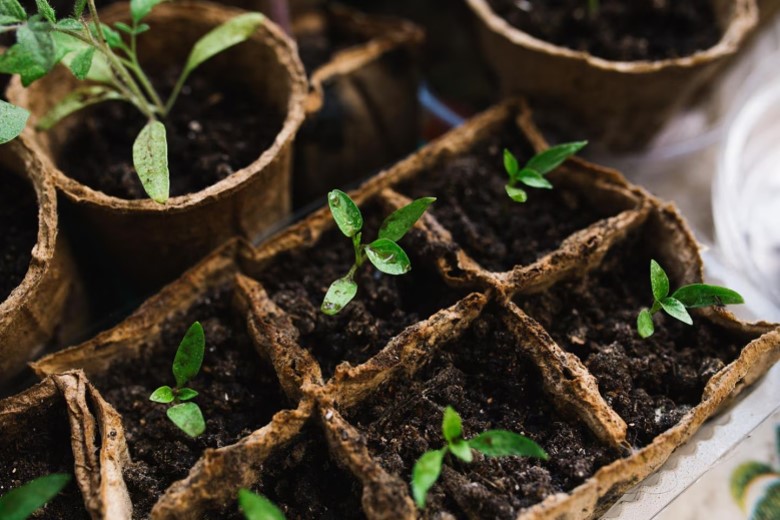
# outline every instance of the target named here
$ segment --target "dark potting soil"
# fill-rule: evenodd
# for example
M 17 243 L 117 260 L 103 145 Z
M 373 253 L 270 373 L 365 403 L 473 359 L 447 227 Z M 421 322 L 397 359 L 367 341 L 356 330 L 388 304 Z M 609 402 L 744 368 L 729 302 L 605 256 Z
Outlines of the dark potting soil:
M 523 353 L 523 348 L 490 307 L 459 338 L 447 344 L 416 375 L 391 382 L 364 403 L 348 414 L 348 419 L 358 426 L 367 437 L 370 451 L 387 471 L 408 481 L 414 463 L 425 451 L 440 448 L 444 443 L 441 432 L 442 413 L 447 404 L 452 406 L 462 415 L 465 438 L 469 438 L 489 429 L 507 429 L 527 436 L 536 441 L 550 456 L 549 461 L 516 457 L 488 459 L 476 453 L 474 463 L 464 464 L 450 456 L 446 457 L 441 479 L 427 496 L 427 509 L 435 519 L 438 512 L 447 512 L 459 518 L 513 519 L 520 510 L 539 502 L 553 493 L 569 490 L 583 482 L 600 467 L 618 458 L 618 454 L 601 444 L 583 424 L 560 414 L 552 404 L 555 398 L 545 395 L 539 371 Z
M 600 390 L 607 402 L 628 423 L 628 441 L 635 446 L 647 445 L 656 436 L 679 422 L 686 412 L 700 401 L 705 385 L 714 374 L 738 356 L 742 346 L 752 338 L 740 338 L 692 314 L 694 326 L 688 326 L 660 312 L 654 315 L 655 334 L 647 339 L 641 339 L 636 330 L 636 319 L 640 310 L 653 302 L 649 278 L 649 264 L 652 256 L 643 243 L 642 236 L 636 234 L 610 251 L 601 266 L 582 279 L 559 284 L 538 295 L 519 298 L 517 302 L 529 315 L 541 323 L 561 347 L 577 355 L 598 380 Z M 678 287 L 672 279 L 672 289 Z
M 330 20 L 327 12 L 308 14 L 304 16 L 321 16 L 325 22 L 322 30 L 318 31 L 307 29 L 296 32 L 295 36 L 298 46 L 298 53 L 306 71 L 310 75 L 320 67 L 328 63 L 337 52 L 352 47 L 365 43 L 367 39 L 351 31 L 346 30 Z
M 54 473 L 65 473 L 74 476 L 74 462 L 70 444 L 71 434 L 64 402 L 58 407 L 45 408 L 41 406 L 35 409 L 37 416 L 29 416 L 29 426 L 24 432 L 13 437 L 0 433 L 0 496 L 36 478 Z M 51 520 L 86 520 L 90 518 L 85 508 L 82 496 L 73 477 L 66 487 L 43 508 L 33 515 L 30 519 Z
M 175 481 L 184 478 L 206 448 L 217 448 L 231 444 L 268 423 L 273 415 L 288 404 L 273 370 L 261 362 L 246 331 L 246 325 L 239 313 L 232 310 L 231 301 L 232 291 L 226 288 L 200 299 L 192 308 L 164 325 L 162 339 L 165 346 L 152 353 L 150 348 L 142 359 L 112 367 L 110 371 L 94 379 L 103 396 L 121 413 L 133 464 L 124 472 L 134 507 L 134 519 L 146 518 L 154 504 L 167 487 Z M 206 432 L 196 439 L 190 438 L 170 422 L 166 415 L 166 406 L 149 401 L 149 395 L 160 385 L 173 383 L 171 367 L 176 350 L 186 330 L 195 319 L 201 321 L 205 332 L 206 350 L 201 373 L 188 385 L 200 393 L 194 400 L 200 407 L 206 422 Z
M 335 316 L 326 316 L 320 309 L 323 298 L 330 284 L 347 273 L 354 262 L 354 253 L 350 240 L 335 229 L 324 233 L 314 247 L 280 254 L 258 277 L 276 304 L 286 311 L 301 334 L 300 345 L 311 352 L 320 364 L 325 378 L 332 375 L 336 366 L 343 361 L 356 365 L 366 361 L 384 347 L 390 339 L 406 327 L 429 317 L 437 311 L 455 303 L 465 293 L 446 286 L 433 265 L 433 255 L 437 254 L 424 240 L 417 230 L 410 231 L 399 243 L 408 254 L 413 269 L 403 276 L 393 276 L 380 273 L 367 261 L 356 274 L 358 291 L 354 300 Z M 374 239 L 384 214 L 373 204 L 364 210 L 364 243 Z
M 400 186 L 400 191 L 414 198 L 426 195 L 437 196 L 437 201 L 431 210 L 438 221 L 451 232 L 454 239 L 463 249 L 486 269 L 498 272 L 511 270 L 514 266 L 530 264 L 558 247 L 562 241 L 574 232 L 584 228 L 607 215 L 597 208 L 593 207 L 576 191 L 560 186 L 552 190 L 527 188 L 528 202 L 520 204 L 509 199 L 506 193 L 507 175 L 503 165 L 503 149 L 509 148 L 523 165 L 533 154 L 530 146 L 517 131 L 508 130 L 499 137 L 494 137 L 471 152 L 456 157 Z
M 32 255 L 32 251 L 37 242 L 38 224 L 38 211 L 36 194 L 32 186 L 27 180 L 3 170 L 0 174 L 0 240 L 0 303 L 4 302 L 9 295 L 22 281 L 28 270 Z
M 271 107 L 261 105 L 245 91 L 211 83 L 207 77 L 195 74 L 188 80 L 166 122 L 171 197 L 198 192 L 226 178 L 236 171 L 250 164 L 272 145 L 282 126 L 284 116 Z M 138 134 L 146 123 L 145 117 L 132 105 L 122 102 L 109 102 L 96 105 L 83 115 L 83 123 L 66 137 L 58 162 L 62 170 L 75 180 L 110 195 L 126 199 L 143 199 L 147 197 L 133 167 L 132 146 Z M 171 74 L 165 78 L 163 92 L 168 92 L 177 78 Z
M 512 0 L 487 0 L 494 11 L 514 26 L 542 40 L 614 61 L 660 60 L 688 56 L 698 51 L 710 48 L 720 40 L 721 34 L 711 0 L 691 0 L 683 2 L 668 0 L 600 0 L 600 8 L 595 16 L 589 15 L 588 2 L 584 0 L 534 0 L 519 2 Z

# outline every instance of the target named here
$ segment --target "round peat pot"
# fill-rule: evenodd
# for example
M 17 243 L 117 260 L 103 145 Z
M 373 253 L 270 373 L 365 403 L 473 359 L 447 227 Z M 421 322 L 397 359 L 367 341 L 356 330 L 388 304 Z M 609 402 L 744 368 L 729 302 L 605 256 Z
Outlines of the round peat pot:
M 674 113 L 686 104 L 697 91 L 713 78 L 730 55 L 737 51 L 757 22 L 756 0 L 713 0 L 713 8 L 721 36 L 715 45 L 686 56 L 652 61 L 611 61 L 586 52 L 560 46 L 539 39 L 513 26 L 493 10 L 487 0 L 467 0 L 477 17 L 486 59 L 497 75 L 502 91 L 506 94 L 523 94 L 534 100 L 536 106 L 548 108 L 570 124 L 570 130 L 615 150 L 638 149 L 645 145 Z
M 54 176 L 57 187 L 77 209 L 84 232 L 94 236 L 97 253 L 108 252 L 108 260 L 144 289 L 168 281 L 234 235 L 253 238 L 289 213 L 292 142 L 303 120 L 307 82 L 293 43 L 271 22 L 266 20 L 248 40 L 208 60 L 191 75 L 166 122 L 172 197 L 163 205 L 146 197 L 132 167 L 132 143 L 146 121 L 134 108 L 123 102 L 102 103 L 71 115 L 47 132 L 37 132 L 33 140 L 42 154 L 56 165 Z M 184 65 L 194 43 L 212 29 L 243 12 L 204 2 L 180 2 L 158 5 L 144 20 L 152 29 L 138 38 L 138 56 L 160 92 L 167 94 Z M 80 83 L 64 67 L 60 67 L 25 90 L 16 77 L 8 91 L 10 100 L 31 110 L 31 125 Z M 119 2 L 102 11 L 101 23 L 129 22 L 129 4 Z
M 51 175 L 29 149 L 17 140 L 0 147 L 0 227 L 2 234 L 0 243 L 0 387 L 21 371 L 27 361 L 39 354 L 46 342 L 50 340 L 60 322 L 75 275 L 68 251 L 58 233 L 57 199 Z

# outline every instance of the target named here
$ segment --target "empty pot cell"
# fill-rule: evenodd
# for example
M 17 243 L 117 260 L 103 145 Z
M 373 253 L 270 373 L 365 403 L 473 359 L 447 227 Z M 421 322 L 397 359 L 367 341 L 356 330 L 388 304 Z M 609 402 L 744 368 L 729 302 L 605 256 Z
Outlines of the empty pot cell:
M 224 288 L 203 297 L 189 309 L 165 322 L 159 343 L 146 348 L 140 359 L 115 363 L 110 371 L 92 378 L 103 395 L 122 415 L 132 462 L 125 471 L 125 477 L 134 507 L 134 518 L 145 518 L 163 491 L 175 481 L 184 478 L 206 448 L 217 448 L 231 444 L 267 424 L 275 413 L 289 404 L 282 392 L 275 374 L 258 356 L 247 332 L 245 319 L 231 307 L 232 289 Z M 149 396 L 158 386 L 174 384 L 171 368 L 178 345 L 190 325 L 197 320 L 203 324 L 206 342 L 205 354 L 201 372 L 187 385 L 200 393 L 194 400 L 200 407 L 206 422 L 205 434 L 192 439 L 175 426 L 166 416 L 167 406 L 149 401 Z
M 353 30 L 334 16 L 326 9 L 313 9 L 296 16 L 293 22 L 293 32 L 298 45 L 298 52 L 307 74 L 311 75 L 316 70 L 331 61 L 332 57 L 339 51 L 366 43 L 367 38 Z
M 486 269 L 496 272 L 505 272 L 518 265 L 530 264 L 557 248 L 566 237 L 602 218 L 616 214 L 614 207 L 592 204 L 585 195 L 559 177 L 552 176 L 553 190 L 527 188 L 528 200 L 521 204 L 511 200 L 504 189 L 508 179 L 503 163 L 503 149 L 508 149 L 513 152 L 522 166 L 534 155 L 531 145 L 516 127 L 507 124 L 503 130 L 468 152 L 446 160 L 430 171 L 426 171 L 400 186 L 399 191 L 414 198 L 428 195 L 438 197 L 431 211 L 441 224 L 451 232 L 454 239 L 466 252 Z
M 26 180 L 7 171 L 0 171 L 0 227 L 3 231 L 0 235 L 0 303 L 6 299 L 9 295 L 22 281 L 27 272 L 31 260 L 32 250 L 37 242 L 38 224 L 38 211 L 36 194 L 31 184 Z
M 74 476 L 74 463 L 71 447 L 71 434 L 64 400 L 57 399 L 31 407 L 27 413 L 18 415 L 15 419 L 14 434 L 9 434 L 5 428 L 0 429 L 0 496 L 36 478 L 53 473 L 64 473 Z M 85 508 L 82 497 L 74 477 L 65 488 L 42 509 L 31 518 L 66 520 L 88 520 L 90 517 Z
M 441 425 L 444 408 L 450 404 L 462 415 L 465 438 L 469 438 L 490 429 L 505 429 L 528 436 L 542 446 L 550 456 L 549 461 L 516 457 L 488 459 L 475 452 L 474 462 L 466 465 L 448 454 L 440 479 L 428 495 L 427 510 L 432 518 L 443 512 L 458 517 L 514 519 L 521 510 L 539 502 L 549 495 L 569 490 L 580 484 L 602 466 L 616 459 L 619 455 L 599 442 L 582 423 L 558 413 L 553 404 L 554 397 L 544 394 L 540 373 L 505 327 L 494 309 L 489 307 L 460 338 L 442 346 L 430 362 L 414 375 L 390 382 L 371 398 L 348 413 L 348 417 L 367 437 L 369 449 L 387 471 L 408 481 L 415 461 L 426 451 L 444 446 Z
M 641 309 L 650 306 L 653 301 L 649 277 L 649 266 L 651 257 L 665 263 L 647 247 L 652 241 L 640 233 L 634 233 L 623 242 L 613 247 L 599 267 L 581 279 L 559 283 L 543 293 L 530 296 L 519 296 L 516 301 L 528 314 L 542 324 L 561 347 L 577 355 L 598 380 L 602 396 L 628 424 L 628 441 L 637 446 L 647 445 L 657 435 L 675 425 L 691 407 L 700 402 L 705 385 L 713 375 L 739 355 L 741 349 L 751 338 L 736 335 L 693 314 L 693 326 L 686 325 L 661 312 L 654 314 L 655 335 L 643 340 L 636 330 L 637 316 Z M 670 274 L 672 292 L 679 286 Z
M 386 275 L 375 269 L 368 261 L 359 269 L 355 278 L 359 289 L 354 300 L 335 316 L 325 315 L 320 309 L 325 294 L 330 284 L 347 273 L 354 262 L 354 253 L 351 241 L 335 228 L 323 234 L 314 246 L 280 253 L 259 273 L 258 278 L 276 304 L 286 311 L 301 334 L 300 345 L 310 351 L 320 364 L 325 377 L 332 375 L 336 366 L 344 360 L 356 365 L 366 361 L 384 347 L 390 339 L 406 327 L 429 317 L 437 311 L 453 304 L 465 294 L 445 285 L 433 263 L 433 252 L 417 230 L 412 230 L 399 242 L 410 258 L 412 269 L 406 274 L 399 276 Z M 362 209 L 365 222 L 362 241 L 369 242 L 373 240 L 386 213 L 374 203 Z

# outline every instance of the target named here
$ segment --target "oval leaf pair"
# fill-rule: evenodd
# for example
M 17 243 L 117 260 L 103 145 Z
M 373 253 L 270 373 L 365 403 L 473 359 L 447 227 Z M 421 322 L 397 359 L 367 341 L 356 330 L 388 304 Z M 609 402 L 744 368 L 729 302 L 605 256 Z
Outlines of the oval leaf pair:
M 381 238 L 365 246 L 366 254 L 373 265 L 379 270 L 384 273 L 392 275 L 401 275 L 411 271 L 411 266 L 410 261 L 404 250 L 397 244 L 390 240 Z

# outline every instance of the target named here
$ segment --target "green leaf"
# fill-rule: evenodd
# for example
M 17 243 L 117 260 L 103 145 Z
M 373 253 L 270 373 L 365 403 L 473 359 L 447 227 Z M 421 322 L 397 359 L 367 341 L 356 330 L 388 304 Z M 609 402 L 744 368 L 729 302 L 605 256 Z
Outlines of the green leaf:
M 37 123 L 36 128 L 40 130 L 48 130 L 64 118 L 73 113 L 88 106 L 98 103 L 110 100 L 119 100 L 123 99 L 119 93 L 107 87 L 99 85 L 92 85 L 79 88 L 73 91 L 50 109 Z
M 89 72 L 96 49 L 93 47 L 89 47 L 77 54 L 73 59 L 68 66 L 76 78 L 80 80 L 84 80 Z
M 473 454 L 469 445 L 468 441 L 461 439 L 456 441 L 448 444 L 449 451 L 455 456 L 465 462 L 469 463 L 473 461 Z
M 0 100 L 0 144 L 4 144 L 14 139 L 21 134 L 25 127 L 30 114 L 27 110 L 4 101 Z
M 35 0 L 37 7 L 39 13 L 47 20 L 52 23 L 56 23 L 56 16 L 54 10 L 47 0 Z
M 405 251 L 396 243 L 388 239 L 380 238 L 369 244 L 365 248 L 368 258 L 375 267 L 381 272 L 392 275 L 401 275 L 406 273 L 411 270 L 411 263 Z
M 517 175 L 518 180 L 524 184 L 530 187 L 544 189 L 552 189 L 553 185 L 544 177 L 538 172 L 529 168 L 523 168 Z
M 508 195 L 512 200 L 516 202 L 523 203 L 527 201 L 527 193 L 523 189 L 510 185 L 506 185 L 505 189 Z
M 648 309 L 642 309 L 639 314 L 637 318 L 637 330 L 639 334 L 642 338 L 646 338 L 651 336 L 654 332 L 654 326 L 651 314 Z
M 87 4 L 87 0 L 76 0 L 74 4 L 74 8 L 73 13 L 76 18 L 81 18 L 82 15 Z
M 659 301 L 668 296 L 669 290 L 669 280 L 665 272 L 658 262 L 651 258 L 650 267 L 650 276 L 652 291 L 654 298 Z
M 136 24 L 142 19 L 150 13 L 153 8 L 165 0 L 130 0 L 130 10 L 133 22 Z
M 692 319 L 682 303 L 678 300 L 672 297 L 667 297 L 659 302 L 664 310 L 671 316 L 689 325 L 692 325 Z
M 442 427 L 442 432 L 445 439 L 448 443 L 451 443 L 462 438 L 463 433 L 462 430 L 462 420 L 459 414 L 451 406 L 447 406 L 443 414 Z
M 36 15 L 27 24 L 17 28 L 17 43 L 8 49 L 0 58 L 0 72 L 11 74 L 19 74 L 24 86 L 28 86 L 33 82 L 47 74 L 57 62 L 57 58 L 53 39 L 50 30 L 50 24 Z
M 143 33 L 149 30 L 150 26 L 145 23 L 143 23 L 136 26 L 135 30 L 135 34 L 138 35 Z
M 188 329 L 177 350 L 172 367 L 173 374 L 176 381 L 177 387 L 181 388 L 189 381 L 193 379 L 198 373 L 202 364 L 205 350 L 205 337 L 203 329 L 200 323 L 196 321 Z
M 775 474 L 773 470 L 769 465 L 755 461 L 744 462 L 738 466 L 733 471 L 730 478 L 730 487 L 731 495 L 741 508 L 745 508 L 745 501 L 750 484 L 759 476 Z
M 159 203 L 167 202 L 169 195 L 169 178 L 166 133 L 165 127 L 160 121 L 151 121 L 146 124 L 137 137 L 133 145 L 133 162 L 144 189 L 151 199 Z
M 54 473 L 37 478 L 17 488 L 11 490 L 0 498 L 0 517 L 4 520 L 25 520 L 58 494 L 71 480 L 71 475 Z
M 545 175 L 559 166 L 567 159 L 578 152 L 588 144 L 587 141 L 574 142 L 561 144 L 549 148 L 533 157 L 526 165 L 526 167 L 536 171 L 543 175 Z
M 109 26 L 101 23 L 100 26 L 103 36 L 107 44 L 112 48 L 119 48 L 117 49 L 127 48 L 120 34 L 115 30 Z
M 178 392 L 177 398 L 181 401 L 188 401 L 198 396 L 200 394 L 193 389 L 187 388 L 181 388 Z
M 82 24 L 77 19 L 68 17 L 69 18 L 64 18 L 56 22 L 55 26 L 59 29 L 71 31 L 81 31 L 83 28 Z
M 180 85 L 191 72 L 201 64 L 217 54 L 248 39 L 264 21 L 265 17 L 259 13 L 245 13 L 231 19 L 212 30 L 195 43 L 189 56 L 179 81 Z
M 490 457 L 513 456 L 522 456 L 539 458 L 547 460 L 548 456 L 544 450 L 536 443 L 532 440 L 522 435 L 517 434 L 513 432 L 502 430 L 489 430 L 468 441 L 469 445 L 474 449 Z
M 21 22 L 27 20 L 27 15 L 24 9 L 18 0 L 0 0 L 0 15 L 3 16 L 5 20 L 9 20 L 11 23 L 16 22 Z
M 168 409 L 166 413 L 168 417 L 174 424 L 191 437 L 196 437 L 202 434 L 205 430 L 205 422 L 201 411 L 198 405 L 191 402 L 176 405 Z
M 114 25 L 115 29 L 116 29 L 129 35 L 134 35 L 135 31 L 131 26 L 123 22 L 115 22 Z
M 443 458 L 447 448 L 439 450 L 429 451 L 425 453 L 418 459 L 413 468 L 411 485 L 413 495 L 415 502 L 420 509 L 425 508 L 426 496 L 428 491 L 435 483 L 440 475 Z
M 158 388 L 153 392 L 149 398 L 149 400 L 154 402 L 166 404 L 170 403 L 174 401 L 175 397 L 173 390 L 170 386 L 165 385 Z
M 517 180 L 517 175 L 519 171 L 519 164 L 517 159 L 508 149 L 504 149 L 503 156 L 504 167 L 511 180 Z
M 338 313 L 355 297 L 358 288 L 356 283 L 350 278 L 344 277 L 334 281 L 330 286 L 325 296 L 320 310 L 327 315 L 334 315 Z
M 382 224 L 378 233 L 378 238 L 384 238 L 396 242 L 400 240 L 413 226 L 425 212 L 432 203 L 436 201 L 436 197 L 424 197 L 415 200 L 407 205 L 395 211 L 386 218 Z
M 343 234 L 348 237 L 352 237 L 362 229 L 363 223 L 362 215 L 358 207 L 346 193 L 337 189 L 328 193 L 328 202 L 331 213 L 337 225 Z
M 239 489 L 238 498 L 239 505 L 247 520 L 285 520 L 285 517 L 281 510 L 269 500 L 263 496 L 254 493 L 246 489 Z
M 743 304 L 744 300 L 740 294 L 730 289 L 723 287 L 704 284 L 691 284 L 678 288 L 671 296 L 678 300 L 687 308 L 694 308 L 717 305 Z

